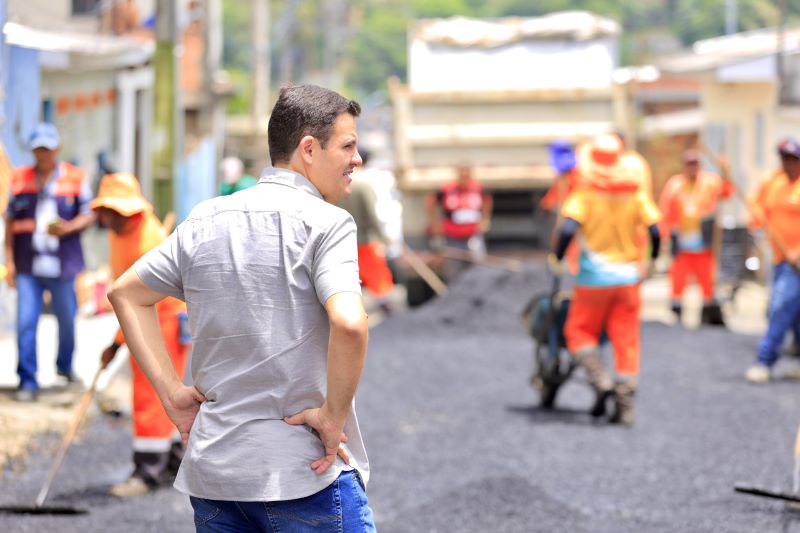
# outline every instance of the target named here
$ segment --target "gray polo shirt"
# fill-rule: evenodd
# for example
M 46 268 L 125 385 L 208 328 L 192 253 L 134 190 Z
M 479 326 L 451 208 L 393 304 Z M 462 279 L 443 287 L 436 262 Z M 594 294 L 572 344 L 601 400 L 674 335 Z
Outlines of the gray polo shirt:
M 267 168 L 256 186 L 228 196 L 215 198 L 199 204 L 162 245 L 146 254 L 133 266 L 142 281 L 154 290 L 186 300 L 193 345 L 191 370 L 194 383 L 206 397 L 192 428 L 187 450 L 174 485 L 178 490 L 197 497 L 222 500 L 267 501 L 294 499 L 314 494 L 331 484 L 346 466 L 340 459 L 320 477 L 308 465 L 325 453 L 320 439 L 306 426 L 289 426 L 282 418 L 309 408 L 320 407 L 325 399 L 329 322 L 323 303 L 336 292 L 360 292 L 355 223 L 345 211 L 324 201 L 315 186 L 302 175 L 285 169 Z M 352 465 L 367 483 L 368 462 L 353 407 L 345 425 Z

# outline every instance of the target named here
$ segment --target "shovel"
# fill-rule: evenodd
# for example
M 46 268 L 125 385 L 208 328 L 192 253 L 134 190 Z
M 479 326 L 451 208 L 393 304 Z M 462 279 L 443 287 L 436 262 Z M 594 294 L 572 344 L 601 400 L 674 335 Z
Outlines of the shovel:
M 67 515 L 86 514 L 88 510 L 67 506 L 48 506 L 44 505 L 52 484 L 63 463 L 65 456 L 75 437 L 86 413 L 95 395 L 98 379 L 103 369 L 102 367 L 96 371 L 89 389 L 85 391 L 68 430 L 64 436 L 53 463 L 33 506 L 0 506 L 0 513 L 23 514 L 38 514 Z
M 795 462 L 793 476 L 793 492 L 789 493 L 778 490 L 774 490 L 742 484 L 736 484 L 734 488 L 736 492 L 762 497 L 783 500 L 792 504 L 800 504 L 800 428 L 798 428 L 795 444 Z

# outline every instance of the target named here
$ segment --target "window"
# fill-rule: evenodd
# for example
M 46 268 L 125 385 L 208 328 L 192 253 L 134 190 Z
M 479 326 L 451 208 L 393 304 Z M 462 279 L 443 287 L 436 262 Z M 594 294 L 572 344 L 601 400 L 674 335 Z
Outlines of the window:
M 97 13 L 99 5 L 102 3 L 102 0 L 72 0 L 72 15 L 88 15 L 92 14 Z
M 52 123 L 54 118 L 54 111 L 53 100 L 48 98 L 42 101 L 42 120 L 45 122 Z

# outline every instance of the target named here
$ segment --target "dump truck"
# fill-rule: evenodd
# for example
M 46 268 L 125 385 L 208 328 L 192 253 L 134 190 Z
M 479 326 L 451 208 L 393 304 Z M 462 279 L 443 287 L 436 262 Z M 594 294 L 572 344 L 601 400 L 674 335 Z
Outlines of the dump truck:
M 628 131 L 628 102 L 623 87 L 613 82 L 613 74 L 618 65 L 618 23 L 588 12 L 562 12 L 541 17 L 488 19 L 453 18 L 417 20 L 408 31 L 408 84 L 392 79 L 389 84 L 394 118 L 394 157 L 398 187 L 403 195 L 404 233 L 409 244 L 422 244 L 426 235 L 425 196 L 455 175 L 456 167 L 466 165 L 493 196 L 495 208 L 488 239 L 547 243 L 547 216 L 537 210 L 538 201 L 556 177 L 549 163 L 549 144 L 557 139 L 576 143 L 613 129 Z

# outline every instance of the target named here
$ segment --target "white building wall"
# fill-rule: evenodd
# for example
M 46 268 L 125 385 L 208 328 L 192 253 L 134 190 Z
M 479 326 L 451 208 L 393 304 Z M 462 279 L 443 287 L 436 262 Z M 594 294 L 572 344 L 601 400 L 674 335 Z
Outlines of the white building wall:
M 701 93 L 701 105 L 707 119 L 706 127 L 703 133 L 703 139 L 712 149 L 725 155 L 730 163 L 734 181 L 738 188 L 746 194 L 754 190 L 766 172 L 778 163 L 774 153 L 778 120 L 776 115 L 777 91 L 776 85 L 772 82 L 752 83 L 723 83 L 708 79 L 704 84 Z M 723 205 L 723 214 L 734 216 L 737 223 L 742 224 L 746 221 L 746 209 L 741 200 L 736 198 Z
M 74 74 L 62 71 L 42 73 L 41 97 L 42 101 L 51 100 L 54 107 L 54 122 L 59 129 L 62 139 L 61 155 L 66 160 L 74 160 L 87 171 L 94 186 L 98 171 L 97 155 L 102 151 L 106 151 L 108 155 L 116 156 L 116 100 L 114 71 L 81 72 Z M 68 101 L 68 107 L 59 110 L 59 101 Z M 85 102 L 85 107 L 81 107 L 80 101 Z
M 468 48 L 447 46 L 416 40 L 411 43 L 409 53 L 409 87 L 415 92 L 510 90 L 552 88 L 601 88 L 610 86 L 612 73 L 617 66 L 617 53 L 615 37 L 582 41 L 560 40 L 530 40 L 493 48 Z

